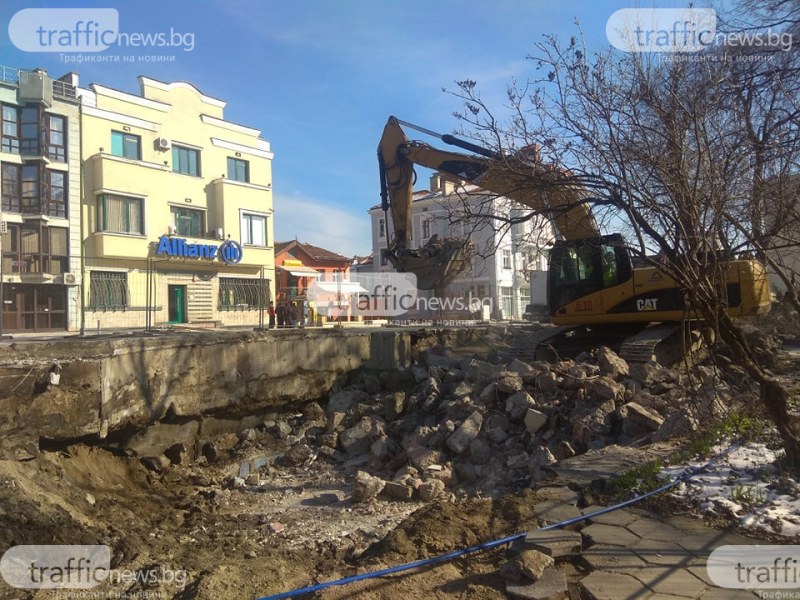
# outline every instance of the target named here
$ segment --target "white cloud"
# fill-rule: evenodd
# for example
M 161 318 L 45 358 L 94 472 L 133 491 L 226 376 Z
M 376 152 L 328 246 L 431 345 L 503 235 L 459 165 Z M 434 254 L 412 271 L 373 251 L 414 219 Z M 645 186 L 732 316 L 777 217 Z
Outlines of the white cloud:
M 275 237 L 278 242 L 289 241 L 295 239 L 347 256 L 366 255 L 371 251 L 371 224 L 369 216 L 365 211 L 354 213 L 342 207 L 324 201 L 296 196 L 286 196 L 276 195 L 274 199 L 275 219 Z

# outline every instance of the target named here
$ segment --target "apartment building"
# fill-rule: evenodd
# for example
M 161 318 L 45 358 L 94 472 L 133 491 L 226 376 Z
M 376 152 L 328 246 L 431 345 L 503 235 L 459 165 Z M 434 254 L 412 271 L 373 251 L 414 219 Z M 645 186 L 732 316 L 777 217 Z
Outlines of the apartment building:
M 78 329 L 80 316 L 79 295 L 80 257 L 80 109 L 75 87 L 67 81 L 51 79 L 43 70 L 26 71 L 0 66 L 0 110 L 2 114 L 2 135 L 0 141 L 1 204 L 0 217 L 0 238 L 2 246 L 0 265 L 0 302 L 2 315 L 0 333 L 64 331 Z
M 430 190 L 416 191 L 412 197 L 412 220 L 411 243 L 413 248 L 423 247 L 433 236 L 446 237 L 469 238 L 476 249 L 470 266 L 442 291 L 445 297 L 463 300 L 461 306 L 468 306 L 467 301 L 478 299 L 484 310 L 462 310 L 460 316 L 479 316 L 488 310 L 490 317 L 496 319 L 520 319 L 528 303 L 545 305 L 546 301 L 546 285 L 547 251 L 555 236 L 551 222 L 539 216 L 506 228 L 495 217 L 524 216 L 528 211 L 509 199 L 485 192 L 472 185 L 463 185 L 442 174 L 436 173 L 430 178 Z M 392 238 L 391 216 L 385 214 L 378 205 L 370 209 L 372 225 L 373 269 L 376 273 L 394 270 L 385 255 L 388 242 Z
M 85 236 L 84 295 L 86 321 L 89 328 L 160 326 L 167 324 L 246 326 L 259 324 L 269 300 L 274 298 L 275 278 L 271 163 L 274 154 L 259 130 L 224 119 L 225 101 L 206 95 L 186 81 L 167 83 L 139 76 L 139 94 L 127 93 L 96 83 L 83 88 L 74 77 L 82 107 L 83 213 Z

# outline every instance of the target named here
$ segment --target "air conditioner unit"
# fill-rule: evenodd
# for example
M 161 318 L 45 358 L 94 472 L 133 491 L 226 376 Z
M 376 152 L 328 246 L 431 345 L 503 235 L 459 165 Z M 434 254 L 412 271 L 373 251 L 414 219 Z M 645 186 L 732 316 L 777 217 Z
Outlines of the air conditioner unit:
M 77 278 L 75 274 L 73 273 L 64 273 L 63 276 L 63 280 L 64 284 L 69 285 L 73 285 L 77 283 Z
M 177 233 L 177 228 L 174 226 L 173 225 L 169 225 L 168 228 L 168 235 L 176 235 Z
M 158 138 L 157 141 L 157 145 L 158 149 L 163 150 L 167 150 L 171 148 L 172 146 L 171 140 L 170 140 L 166 138 Z

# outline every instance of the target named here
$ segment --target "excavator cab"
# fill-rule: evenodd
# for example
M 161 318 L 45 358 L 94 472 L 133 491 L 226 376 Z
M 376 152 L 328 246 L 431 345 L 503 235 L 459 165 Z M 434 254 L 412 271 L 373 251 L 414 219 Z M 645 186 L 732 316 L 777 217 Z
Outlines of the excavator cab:
M 620 234 L 601 236 L 575 240 L 561 240 L 556 242 L 550 253 L 550 263 L 548 273 L 548 301 L 550 314 L 555 317 L 563 307 L 576 300 L 602 290 L 624 283 L 632 277 L 633 268 L 631 258 L 624 239 Z

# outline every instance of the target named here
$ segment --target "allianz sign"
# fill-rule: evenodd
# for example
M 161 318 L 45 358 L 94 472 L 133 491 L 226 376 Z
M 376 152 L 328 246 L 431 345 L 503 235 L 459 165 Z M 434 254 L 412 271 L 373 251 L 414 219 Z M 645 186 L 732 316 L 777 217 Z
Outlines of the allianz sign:
M 232 265 L 239 263 L 243 257 L 243 250 L 240 244 L 233 240 L 227 240 L 220 245 L 188 243 L 185 238 L 177 238 L 166 236 L 160 236 L 156 251 L 156 255 L 180 258 L 192 258 L 213 260 L 218 259 L 227 264 Z

